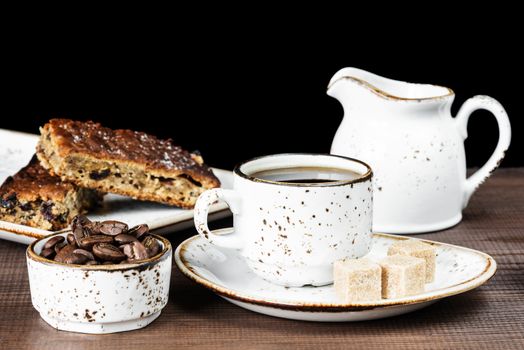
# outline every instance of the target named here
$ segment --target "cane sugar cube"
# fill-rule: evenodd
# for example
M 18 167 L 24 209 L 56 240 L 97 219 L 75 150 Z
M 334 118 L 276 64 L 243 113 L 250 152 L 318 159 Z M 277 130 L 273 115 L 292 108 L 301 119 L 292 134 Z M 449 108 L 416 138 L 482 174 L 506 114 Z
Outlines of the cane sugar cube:
M 345 259 L 334 262 L 334 288 L 336 293 L 343 302 L 347 303 L 363 301 L 372 301 L 381 299 L 381 269 L 379 265 L 366 259 Z
M 382 297 L 388 299 L 393 298 L 397 298 L 414 295 L 424 292 L 424 287 L 426 274 L 425 269 L 425 263 L 424 259 L 414 257 L 405 255 L 396 255 L 392 256 L 389 256 L 380 261 L 380 265 L 382 269 Z
M 388 255 L 406 255 L 410 256 L 424 259 L 426 264 L 426 273 L 425 282 L 428 283 L 433 282 L 435 275 L 435 269 L 436 267 L 435 262 L 436 256 L 435 249 L 432 245 L 416 240 L 408 239 L 406 240 L 398 241 L 390 246 L 388 251 Z

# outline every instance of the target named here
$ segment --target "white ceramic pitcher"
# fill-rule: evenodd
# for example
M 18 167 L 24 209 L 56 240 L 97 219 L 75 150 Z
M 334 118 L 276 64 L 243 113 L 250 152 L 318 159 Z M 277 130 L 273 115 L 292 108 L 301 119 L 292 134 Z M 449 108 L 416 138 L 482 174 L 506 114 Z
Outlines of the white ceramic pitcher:
M 395 233 L 416 233 L 440 230 L 456 224 L 461 221 L 463 209 L 478 186 L 487 179 L 503 158 L 510 144 L 511 130 L 508 117 L 503 107 L 495 100 L 487 96 L 475 96 L 464 103 L 454 119 L 449 112 L 455 95 L 450 88 L 426 84 L 416 84 L 392 80 L 355 68 L 344 68 L 337 72 L 330 81 L 327 93 L 343 104 L 344 118 L 334 138 L 330 153 L 361 159 L 372 166 L 374 174 L 373 231 Z M 470 114 L 477 109 L 486 109 L 494 115 L 498 123 L 499 139 L 495 150 L 485 165 L 466 179 L 466 161 L 463 141 L 467 138 L 467 125 Z

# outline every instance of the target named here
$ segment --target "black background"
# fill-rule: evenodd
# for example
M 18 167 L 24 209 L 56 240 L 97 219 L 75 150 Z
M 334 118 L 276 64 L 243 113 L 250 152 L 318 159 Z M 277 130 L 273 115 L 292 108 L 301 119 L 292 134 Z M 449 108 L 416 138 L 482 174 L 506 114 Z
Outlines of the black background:
M 129 128 L 148 132 L 163 138 L 170 138 L 187 149 L 201 151 L 207 163 L 215 167 L 231 168 L 238 162 L 255 156 L 281 152 L 329 152 L 332 139 L 342 118 L 342 108 L 336 100 L 326 95 L 326 87 L 331 76 L 341 67 L 354 66 L 394 79 L 447 86 L 455 91 L 456 97 L 452 110 L 453 115 L 467 98 L 477 94 L 486 94 L 499 100 L 507 110 L 513 127 L 512 145 L 502 166 L 524 166 L 524 159 L 517 150 L 524 148 L 521 140 L 524 91 L 520 88 L 522 58 L 517 43 L 507 44 L 507 37 L 514 34 L 512 28 L 485 37 L 472 29 L 465 33 L 430 35 L 421 40 L 390 33 L 380 36 L 358 32 L 350 35 L 343 32 L 337 36 L 294 28 L 281 32 L 244 32 L 242 26 L 230 29 L 212 28 L 188 35 L 192 28 L 184 28 L 184 32 L 173 30 L 161 36 L 159 31 L 142 32 L 142 28 L 124 28 L 111 32 L 93 32 L 92 28 L 68 37 L 66 27 L 58 27 L 54 33 L 32 32 L 28 41 L 13 40 L 13 45 L 4 51 L 3 99 L 0 108 L 0 127 L 35 133 L 50 117 L 63 117 L 84 120 L 91 119 L 113 128 Z M 495 120 L 487 111 L 474 112 L 470 121 L 466 146 L 468 166 L 481 166 L 495 148 L 498 133 Z

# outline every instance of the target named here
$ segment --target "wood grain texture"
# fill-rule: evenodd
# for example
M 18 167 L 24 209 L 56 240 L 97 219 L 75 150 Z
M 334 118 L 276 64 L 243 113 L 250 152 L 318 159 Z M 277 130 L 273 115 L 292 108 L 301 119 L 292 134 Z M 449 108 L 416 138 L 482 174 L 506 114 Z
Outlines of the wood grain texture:
M 418 235 L 418 237 L 466 246 L 486 252 L 494 257 L 498 264 L 498 272 L 488 284 L 468 293 L 448 298 L 420 311 L 388 319 L 354 323 L 325 324 L 285 320 L 257 314 L 232 305 L 185 278 L 174 265 L 171 284 L 170 301 L 160 317 L 149 326 L 141 330 L 109 335 L 86 335 L 57 331 L 41 320 L 31 304 L 25 259 L 25 246 L 0 240 L 0 349 L 146 349 L 203 348 L 216 349 L 272 349 L 279 348 L 322 349 L 357 348 L 406 349 L 427 348 L 524 349 L 524 169 L 501 169 L 480 188 L 465 211 L 463 222 L 447 231 Z M 193 229 L 171 234 L 170 238 L 174 246 L 194 233 Z M 217 225 L 229 224 L 226 219 Z

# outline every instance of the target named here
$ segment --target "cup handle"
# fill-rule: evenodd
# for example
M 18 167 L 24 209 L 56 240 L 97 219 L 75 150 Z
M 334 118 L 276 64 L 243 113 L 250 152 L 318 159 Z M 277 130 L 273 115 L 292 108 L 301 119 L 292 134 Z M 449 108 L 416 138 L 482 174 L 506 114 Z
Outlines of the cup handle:
M 502 105 L 496 100 L 488 96 L 479 95 L 471 98 L 464 102 L 456 116 L 455 121 L 456 126 L 461 137 L 465 140 L 468 135 L 467 130 L 467 126 L 470 114 L 479 109 L 484 109 L 489 111 L 493 114 L 497 121 L 499 132 L 499 137 L 497 145 L 493 153 L 485 164 L 478 170 L 468 178 L 465 181 L 463 188 L 463 199 L 462 206 L 464 209 L 467 205 L 471 196 L 475 191 L 492 173 L 498 166 L 504 157 L 507 150 L 510 144 L 511 138 L 511 128 L 508 116 Z
M 236 215 L 240 214 L 240 205 L 241 199 L 237 192 L 233 190 L 218 188 L 205 191 L 201 194 L 197 200 L 194 211 L 194 223 L 197 230 L 200 235 L 211 243 L 218 246 L 226 248 L 241 249 L 243 246 L 243 241 L 238 233 L 234 231 L 232 227 L 219 229 L 211 231 L 208 226 L 208 218 L 209 206 L 215 203 L 219 200 L 225 201 L 228 205 L 231 211 Z

